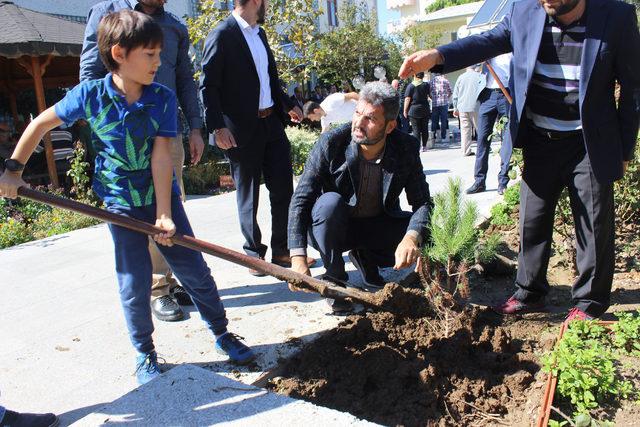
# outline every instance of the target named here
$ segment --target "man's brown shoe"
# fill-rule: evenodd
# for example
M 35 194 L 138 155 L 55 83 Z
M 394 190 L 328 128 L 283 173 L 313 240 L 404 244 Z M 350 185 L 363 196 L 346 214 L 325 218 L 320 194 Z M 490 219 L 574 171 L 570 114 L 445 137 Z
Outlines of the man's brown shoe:
M 286 268 L 291 268 L 291 257 L 287 255 L 284 255 L 280 256 L 276 256 L 272 257 L 272 263 Z M 315 259 L 311 257 L 307 257 L 307 263 L 308 267 L 313 267 L 316 263 L 316 259 Z

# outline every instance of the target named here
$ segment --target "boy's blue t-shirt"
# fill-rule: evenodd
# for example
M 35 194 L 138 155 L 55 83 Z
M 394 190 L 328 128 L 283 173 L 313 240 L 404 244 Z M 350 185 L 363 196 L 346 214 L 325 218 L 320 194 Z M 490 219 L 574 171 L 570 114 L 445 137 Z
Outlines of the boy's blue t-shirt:
M 169 89 L 157 83 L 145 86 L 139 100 L 128 106 L 124 97 L 114 88 L 111 72 L 103 79 L 82 82 L 67 93 L 65 97 L 55 105 L 55 113 L 64 123 L 71 124 L 80 119 L 85 119 L 89 124 L 93 134 L 92 141 L 96 154 L 93 190 L 105 203 L 133 207 L 147 206 L 155 202 L 151 166 L 151 155 L 154 142 L 156 136 L 169 137 L 177 137 L 177 104 L 175 94 Z M 174 181 L 172 192 L 179 191 Z

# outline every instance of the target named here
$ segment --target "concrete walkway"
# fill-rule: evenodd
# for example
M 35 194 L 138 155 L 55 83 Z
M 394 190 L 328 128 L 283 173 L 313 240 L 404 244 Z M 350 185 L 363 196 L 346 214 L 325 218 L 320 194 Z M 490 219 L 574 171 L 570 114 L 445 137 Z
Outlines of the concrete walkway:
M 106 225 L 101 225 L 0 251 L 0 288 L 3 298 L 3 309 L 0 313 L 0 404 L 22 412 L 55 412 L 61 415 L 62 425 L 68 425 L 83 418 L 135 389 L 134 354 L 126 332 L 117 292 L 111 240 Z M 212 336 L 191 306 L 184 321 L 172 323 L 156 321 L 155 341 L 158 352 L 169 369 L 178 365 L 191 364 L 248 384 L 319 333 L 336 325 L 341 319 L 328 315 L 325 301 L 312 294 L 290 292 L 285 284 L 269 277 L 256 278 L 248 274 L 244 268 L 207 256 L 226 308 L 231 330 L 246 338 L 260 356 L 253 368 L 238 368 L 214 352 Z M 185 203 L 197 237 L 240 251 L 243 243 L 236 215 L 235 193 L 212 197 L 193 197 Z M 458 147 L 438 147 L 421 155 L 432 194 L 437 193 L 451 176 L 462 176 L 465 187 L 472 183 L 474 157 L 462 157 Z M 490 157 L 488 191 L 471 197 L 485 214 L 496 201 L 498 155 Z M 265 241 L 269 242 L 267 193 L 262 191 L 260 216 Z M 198 418 L 198 424 L 215 422 L 219 418 Z M 175 405 L 172 399 L 163 394 L 167 406 Z M 351 270 L 352 281 L 359 282 L 359 275 Z M 323 268 L 312 269 L 314 275 L 322 274 Z M 176 392 L 176 402 L 183 398 Z M 499 151 L 496 143 L 492 152 Z

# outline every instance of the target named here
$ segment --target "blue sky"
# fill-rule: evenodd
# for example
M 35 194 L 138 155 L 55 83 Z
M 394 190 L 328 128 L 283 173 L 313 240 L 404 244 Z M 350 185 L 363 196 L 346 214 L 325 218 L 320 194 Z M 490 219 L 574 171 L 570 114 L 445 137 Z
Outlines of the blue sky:
M 380 34 L 386 34 L 386 25 L 387 21 L 397 19 L 400 17 L 400 12 L 397 10 L 389 11 L 386 7 L 386 0 L 377 0 L 378 20 L 378 27 Z

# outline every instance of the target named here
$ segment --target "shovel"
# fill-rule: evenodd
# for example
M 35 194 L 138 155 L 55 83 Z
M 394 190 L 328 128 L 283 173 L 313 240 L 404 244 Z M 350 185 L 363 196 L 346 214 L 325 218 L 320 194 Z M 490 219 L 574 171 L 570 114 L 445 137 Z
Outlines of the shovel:
M 265 274 L 294 285 L 317 293 L 326 298 L 339 299 L 350 299 L 374 307 L 380 308 L 380 302 L 373 294 L 352 288 L 344 288 L 327 281 L 317 279 L 259 259 L 189 236 L 176 234 L 170 238 L 174 244 L 211 255 L 245 267 L 254 269 Z M 148 235 L 153 235 L 164 232 L 163 230 L 151 224 L 121 215 L 116 214 L 72 200 L 24 187 L 19 187 L 18 192 L 19 196 L 59 208 L 69 210 Z

